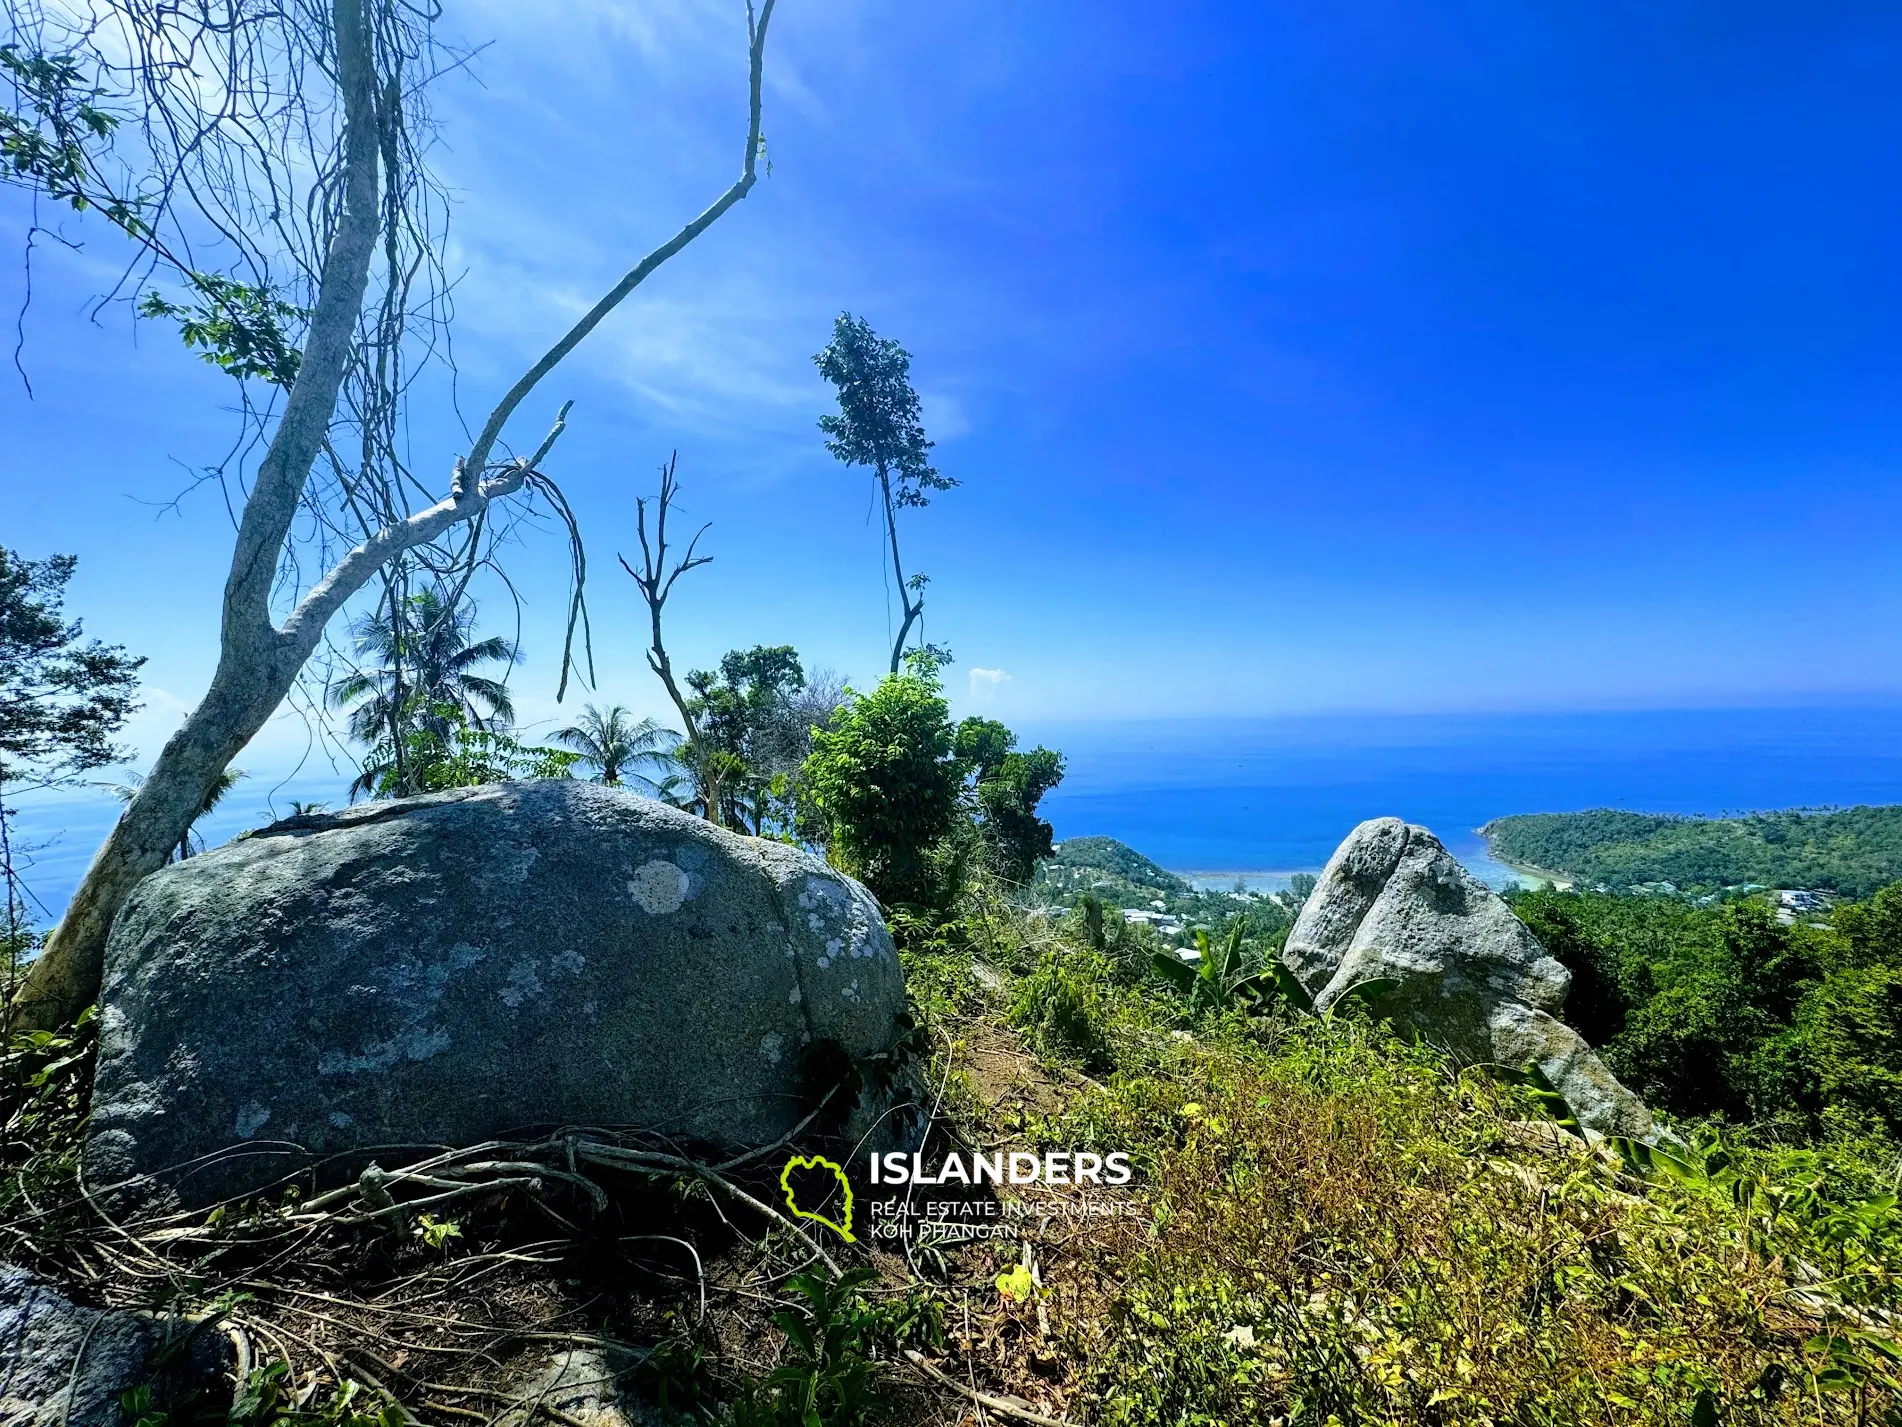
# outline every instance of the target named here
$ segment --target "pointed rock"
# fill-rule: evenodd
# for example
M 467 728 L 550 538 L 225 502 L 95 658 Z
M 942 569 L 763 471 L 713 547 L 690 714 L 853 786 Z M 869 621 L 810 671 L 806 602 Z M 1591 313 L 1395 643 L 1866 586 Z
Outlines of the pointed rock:
M 1597 1132 L 1656 1141 L 1661 1131 L 1640 1099 L 1621 1084 L 1581 1037 L 1559 1019 L 1571 977 L 1501 899 L 1460 865 L 1429 830 L 1392 817 L 1361 823 L 1335 851 L 1286 941 L 1284 960 L 1324 1013 L 1355 985 L 1388 978 L 1399 984 L 1375 1001 L 1375 1009 L 1416 1030 L 1466 1063 L 1492 1063 L 1516 1070 L 1535 1061 L 1568 1102 L 1582 1125 Z

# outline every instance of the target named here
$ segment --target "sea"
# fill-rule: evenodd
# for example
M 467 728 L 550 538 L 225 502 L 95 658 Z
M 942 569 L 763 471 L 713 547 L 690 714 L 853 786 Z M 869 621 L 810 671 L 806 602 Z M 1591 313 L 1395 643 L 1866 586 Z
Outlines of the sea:
M 1751 709 L 1112 720 L 1021 725 L 1023 745 L 1042 742 L 1066 755 L 1067 776 L 1042 804 L 1058 838 L 1109 835 L 1206 887 L 1279 890 L 1294 873 L 1318 871 L 1344 836 L 1362 819 L 1392 815 L 1429 827 L 1473 873 L 1497 887 L 1519 876 L 1490 857 L 1479 827 L 1506 814 L 1610 808 L 1718 816 L 1756 810 L 1902 803 L 1902 704 Z M 41 919 L 51 922 L 61 911 L 120 805 L 108 791 L 94 790 L 30 799 L 15 832 L 34 849 L 30 883 Z M 342 807 L 348 774 L 325 770 L 278 781 L 258 774 L 241 781 L 204 829 L 211 845 L 289 813 L 293 797 Z
M 1346 834 L 1367 817 L 1394 816 L 1429 827 L 1474 874 L 1497 888 L 1525 879 L 1490 856 L 1479 828 L 1502 815 L 1606 808 L 1713 816 L 1760 810 L 1902 803 L 1902 705 L 1801 708 L 1188 719 L 1048 725 L 1032 730 L 1033 738 L 1065 753 L 1068 774 L 1042 805 L 1057 837 L 1110 835 L 1205 887 L 1279 890 L 1295 872 L 1317 871 Z

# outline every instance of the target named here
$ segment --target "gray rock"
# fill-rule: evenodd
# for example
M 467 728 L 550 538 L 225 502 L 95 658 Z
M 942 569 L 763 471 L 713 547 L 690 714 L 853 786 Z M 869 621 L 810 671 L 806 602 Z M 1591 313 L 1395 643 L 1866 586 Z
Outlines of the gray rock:
M 293 819 L 147 877 L 117 918 L 107 951 L 88 1170 L 97 1184 L 155 1175 L 187 1204 L 259 1186 L 312 1155 L 358 1164 L 370 1148 L 469 1144 L 546 1126 L 631 1126 L 722 1148 L 770 1144 L 802 1118 L 802 1074 L 817 1060 L 863 1063 L 900 1039 L 903 975 L 875 900 L 858 884 L 791 846 L 730 834 L 661 803 L 590 783 L 551 780 L 495 785 Z M 882 1103 L 868 1091 L 856 1119 L 869 1125 Z M 386 1167 L 404 1156 L 380 1148 Z
M 558 1352 L 518 1395 L 516 1405 L 503 1413 L 497 1427 L 528 1427 L 549 1420 L 542 1409 L 550 1408 L 591 1427 L 659 1427 L 661 1415 L 620 1390 L 620 1382 L 632 1365 L 624 1352 L 587 1347 Z
M 229 1387 L 218 1376 L 230 1359 L 229 1346 L 222 1334 L 209 1326 L 195 1332 L 190 1323 L 122 1310 L 98 1310 L 77 1305 L 33 1275 L 18 1267 L 0 1267 L 0 1427 L 120 1427 L 120 1395 L 144 1385 L 154 1389 L 153 1405 L 177 1403 L 187 1391 L 210 1392 L 229 1402 Z
M 1283 958 L 1323 1013 L 1356 984 L 1390 978 L 1399 986 L 1376 1000 L 1375 1009 L 1411 1026 L 1467 1063 L 1496 1063 L 1516 1070 L 1535 1060 L 1571 1105 L 1581 1124 L 1603 1133 L 1655 1140 L 1660 1132 L 1643 1102 L 1621 1085 L 1578 1034 L 1559 1020 L 1571 977 L 1497 896 L 1465 870 L 1427 829 L 1382 817 L 1359 824 L 1334 853 L 1290 932 Z

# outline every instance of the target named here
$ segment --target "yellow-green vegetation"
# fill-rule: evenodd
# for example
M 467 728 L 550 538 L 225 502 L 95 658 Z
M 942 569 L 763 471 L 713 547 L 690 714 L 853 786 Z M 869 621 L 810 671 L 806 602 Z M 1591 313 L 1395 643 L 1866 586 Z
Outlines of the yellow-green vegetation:
M 1195 1001 L 1145 973 L 1141 957 L 1113 958 L 1093 947 L 1080 917 L 1052 931 L 993 913 L 969 923 L 995 988 L 959 975 L 951 947 L 907 952 L 924 1013 L 959 1044 L 974 1045 L 1001 1014 L 1065 1091 L 1060 1107 L 1001 1114 L 975 1081 L 950 1095 L 965 1140 L 985 1143 L 1008 1127 L 1049 1147 L 1127 1151 L 1137 1165 L 1137 1215 L 1041 1236 L 1035 1246 L 1047 1360 L 1002 1329 L 973 1356 L 1009 1388 L 1036 1398 L 1036 1378 L 1056 1376 L 1071 1419 L 1121 1424 L 1366 1423 L 1878 1423 L 1898 1420 L 1902 1359 L 1890 1314 L 1902 1306 L 1902 1217 L 1896 1213 L 1894 1146 L 1881 1138 L 1797 1149 L 1734 1144 L 1696 1125 L 1670 1154 L 1621 1156 L 1559 1129 L 1528 1090 L 1481 1068 L 1461 1069 L 1352 1009 L 1325 1021 L 1272 1001 L 1259 1014 Z
M 1894 1426 L 1902 1409 L 1902 1235 L 1895 1144 L 1879 1130 L 1802 1142 L 1682 1119 L 1683 1142 L 1655 1149 L 1585 1142 L 1536 1086 L 1447 1059 L 1372 1019 L 1361 1001 L 1318 1019 L 1270 988 L 1273 937 L 1204 938 L 1232 990 L 1254 974 L 1255 993 L 1218 995 L 1157 970 L 1157 938 L 1139 928 L 1111 936 L 1089 906 L 1053 921 L 982 875 L 965 884 L 955 921 L 902 923 L 911 998 L 922 1028 L 935 1122 L 925 1162 L 954 1146 L 1128 1154 L 1136 1174 L 1127 1188 L 1003 1187 L 1031 1209 L 1020 1240 L 851 1245 L 771 1210 L 783 1153 L 716 1167 L 606 1132 L 443 1152 L 406 1183 L 401 1172 L 184 1215 L 106 1225 L 73 1177 L 88 1035 L 19 1040 L 8 1064 L 16 1093 L 0 1219 L 6 1254 L 92 1300 L 125 1306 L 165 1300 L 208 1315 L 253 1345 L 238 1422 L 360 1426 L 498 1418 L 558 1344 L 616 1346 L 639 1362 L 637 1388 L 659 1413 L 776 1427 L 955 1422 L 983 1396 L 987 1418 L 1150 1427 L 1545 1424 Z M 1067 1216 L 1085 1198 L 1127 1200 L 1125 1215 Z M 1866 936 L 1874 908 L 1840 914 L 1842 936 Z M 183 1427 L 135 1399 L 128 1420 Z

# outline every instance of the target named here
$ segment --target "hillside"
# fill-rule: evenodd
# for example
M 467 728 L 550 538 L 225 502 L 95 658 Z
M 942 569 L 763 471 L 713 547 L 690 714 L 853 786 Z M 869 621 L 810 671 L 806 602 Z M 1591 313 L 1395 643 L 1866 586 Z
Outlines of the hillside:
M 1667 882 L 1684 891 L 1706 892 L 1749 885 L 1824 890 L 1848 897 L 1864 897 L 1902 877 L 1902 806 L 1883 806 L 1819 812 L 1797 810 L 1715 819 L 1654 815 L 1604 809 L 1573 813 L 1518 815 L 1495 820 L 1482 828 L 1494 856 L 1510 864 L 1564 874 L 1585 885 L 1620 890 L 1639 884 Z
M 1116 839 L 1105 837 L 1074 837 L 1059 843 L 1053 856 L 1039 863 L 1031 887 L 1032 899 L 1046 907 L 1068 908 L 1090 895 L 1106 906 L 1139 915 L 1163 935 L 1186 942 L 1196 927 L 1219 928 L 1238 915 L 1248 923 L 1251 935 L 1270 936 L 1285 931 L 1291 920 L 1291 906 L 1273 896 L 1243 892 L 1202 890 Z
M 1039 864 L 1036 875 L 1037 883 L 1072 892 L 1096 890 L 1103 895 L 1126 888 L 1147 890 L 1152 894 L 1189 894 L 1192 890 L 1188 882 L 1121 842 L 1110 837 L 1074 837 L 1056 845 L 1053 856 Z

